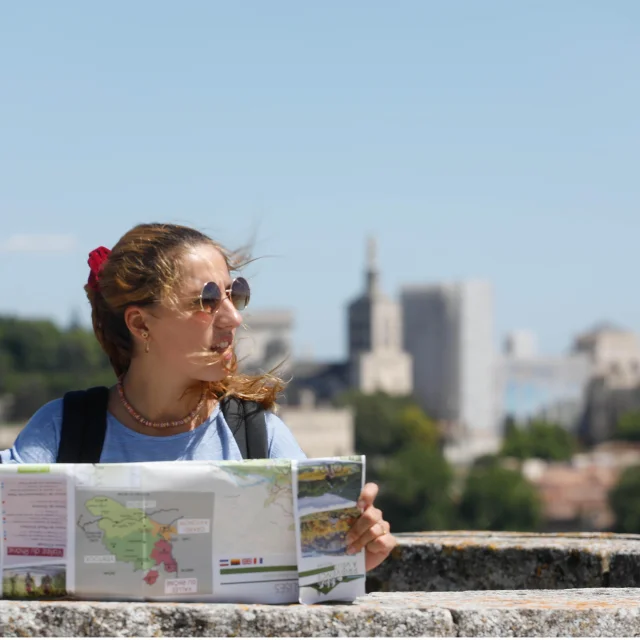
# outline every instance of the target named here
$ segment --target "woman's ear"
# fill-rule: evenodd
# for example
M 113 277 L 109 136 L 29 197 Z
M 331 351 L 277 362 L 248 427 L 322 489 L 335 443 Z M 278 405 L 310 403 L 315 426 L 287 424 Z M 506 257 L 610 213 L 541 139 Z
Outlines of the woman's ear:
M 124 311 L 124 321 L 131 334 L 140 340 L 147 340 L 149 333 L 149 329 L 147 325 L 145 316 L 142 310 L 139 307 L 131 306 Z

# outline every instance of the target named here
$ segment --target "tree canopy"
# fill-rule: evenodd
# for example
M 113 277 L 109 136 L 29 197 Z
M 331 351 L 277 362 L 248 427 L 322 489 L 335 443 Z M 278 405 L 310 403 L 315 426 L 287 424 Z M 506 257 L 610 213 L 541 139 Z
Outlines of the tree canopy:
M 0 395 L 10 398 L 6 418 L 11 421 L 21 421 L 29 418 L 40 406 L 72 389 L 113 383 L 114 375 L 107 358 L 91 331 L 75 326 L 63 330 L 50 320 L 29 320 L 10 317 L 0 317 Z
M 524 478 L 520 471 L 504 468 L 498 459 L 485 458 L 473 467 L 467 476 L 459 507 L 460 522 L 463 527 L 473 529 L 503 531 L 536 531 L 541 523 L 541 503 L 535 488 Z
M 569 460 L 577 450 L 577 440 L 571 433 L 561 426 L 539 420 L 535 420 L 521 427 L 513 422 L 506 423 L 505 436 L 501 453 L 504 456 L 522 459 L 533 458 L 539 458 L 550 461 L 558 461 Z
M 640 465 L 626 468 L 622 473 L 617 483 L 609 494 L 609 504 L 615 518 L 614 530 L 619 533 L 632 533 L 636 534 L 640 533 Z
M 619 440 L 636 442 L 640 441 L 640 411 L 628 411 L 622 415 L 617 422 L 614 432 L 614 439 Z

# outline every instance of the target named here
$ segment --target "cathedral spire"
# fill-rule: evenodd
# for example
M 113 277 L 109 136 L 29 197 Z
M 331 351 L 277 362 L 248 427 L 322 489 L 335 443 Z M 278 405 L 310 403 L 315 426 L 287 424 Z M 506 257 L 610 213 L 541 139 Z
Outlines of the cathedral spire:
M 373 297 L 378 291 L 378 273 L 377 260 L 376 241 L 374 236 L 370 235 L 367 240 L 367 259 L 366 282 L 366 291 L 368 296 Z

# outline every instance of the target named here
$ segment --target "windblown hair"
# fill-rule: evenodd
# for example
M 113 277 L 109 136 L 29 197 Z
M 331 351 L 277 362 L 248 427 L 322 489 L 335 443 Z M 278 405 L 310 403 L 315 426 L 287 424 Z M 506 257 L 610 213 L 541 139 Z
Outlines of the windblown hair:
M 131 305 L 148 306 L 160 303 L 171 304 L 175 301 L 176 284 L 180 277 L 180 257 L 189 250 L 206 244 L 215 247 L 224 257 L 230 272 L 237 271 L 249 262 L 243 252 L 232 253 L 199 231 L 188 227 L 172 224 L 151 223 L 138 225 L 126 233 L 113 248 L 100 273 L 99 286 L 95 289 L 85 284 L 85 290 L 92 309 L 92 322 L 95 335 L 109 359 L 116 376 L 120 377 L 128 370 L 133 354 L 134 342 L 124 319 L 125 310 Z M 284 382 L 272 372 L 261 375 L 245 375 L 237 372 L 237 360 L 234 353 L 228 376 L 219 382 L 204 383 L 208 395 L 219 399 L 228 395 L 255 401 L 266 409 L 274 408 L 278 394 L 284 389 Z

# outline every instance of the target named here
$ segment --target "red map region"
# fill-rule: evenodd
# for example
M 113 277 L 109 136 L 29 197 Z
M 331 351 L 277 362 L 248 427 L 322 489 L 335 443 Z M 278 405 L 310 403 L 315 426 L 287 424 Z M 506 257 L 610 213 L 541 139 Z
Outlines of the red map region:
M 172 556 L 172 545 L 165 540 L 158 540 L 155 544 L 150 556 L 156 563 L 158 565 L 164 564 L 165 570 L 169 573 L 173 573 L 177 572 L 177 562 Z
M 144 580 L 147 584 L 151 585 L 155 584 L 155 583 L 159 576 L 158 572 L 154 570 L 150 570 L 144 578 Z

